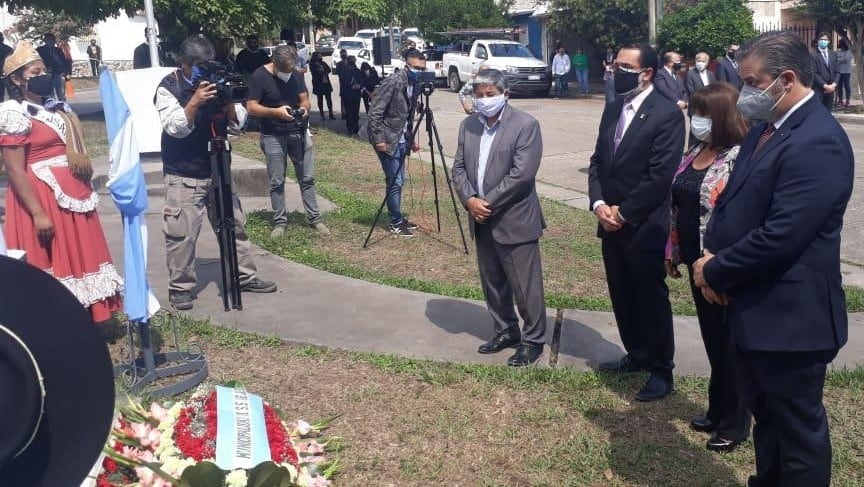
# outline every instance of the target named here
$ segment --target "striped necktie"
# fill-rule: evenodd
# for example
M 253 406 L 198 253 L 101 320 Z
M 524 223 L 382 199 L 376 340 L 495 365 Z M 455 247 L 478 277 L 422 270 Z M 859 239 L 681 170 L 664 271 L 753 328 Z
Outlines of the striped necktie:
M 773 123 L 768 123 L 761 135 L 754 150 L 754 154 L 757 154 L 772 136 L 776 129 Z

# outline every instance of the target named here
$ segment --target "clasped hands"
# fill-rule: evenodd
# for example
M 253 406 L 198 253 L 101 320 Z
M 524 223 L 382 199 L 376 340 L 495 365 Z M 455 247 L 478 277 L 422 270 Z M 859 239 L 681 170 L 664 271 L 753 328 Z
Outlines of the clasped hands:
M 619 212 L 619 207 L 616 205 L 611 206 L 603 204 L 597 206 L 594 212 L 604 230 L 608 232 L 614 232 L 620 230 L 625 223 Z
M 710 251 L 705 250 L 702 257 L 693 264 L 693 279 L 696 286 L 700 288 L 704 298 L 710 303 L 725 306 L 729 304 L 729 297 L 724 293 L 718 293 L 711 288 L 705 279 L 704 272 L 704 267 L 714 256 Z
M 484 224 L 492 214 L 492 210 L 489 202 L 481 198 L 475 196 L 468 199 L 466 203 L 467 208 L 471 217 L 477 223 Z

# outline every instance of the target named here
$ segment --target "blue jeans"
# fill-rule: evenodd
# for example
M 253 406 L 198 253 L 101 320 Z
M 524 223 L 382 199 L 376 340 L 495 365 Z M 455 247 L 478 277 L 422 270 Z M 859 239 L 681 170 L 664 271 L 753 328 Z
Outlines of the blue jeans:
M 579 85 L 579 91 L 582 93 L 589 93 L 590 90 L 589 85 L 589 71 L 587 67 L 578 67 L 574 69 Z
M 406 156 L 406 143 L 399 143 L 395 153 L 391 156 L 386 153 L 378 152 L 378 156 L 384 173 L 386 178 L 387 188 L 387 193 L 386 202 L 390 218 L 391 224 L 396 224 L 402 221 L 403 217 L 401 210 L 401 200 L 402 188 L 404 184 L 404 160 Z
M 562 96 L 566 94 L 566 90 L 567 76 L 566 74 L 562 75 L 554 75 L 554 96 L 558 97 Z

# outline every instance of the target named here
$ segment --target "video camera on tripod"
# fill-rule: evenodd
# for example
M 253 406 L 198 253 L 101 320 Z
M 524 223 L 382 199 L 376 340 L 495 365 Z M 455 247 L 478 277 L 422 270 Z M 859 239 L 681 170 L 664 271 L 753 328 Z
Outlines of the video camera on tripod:
M 417 86 L 418 85 L 421 89 L 424 95 L 430 95 L 434 92 L 435 88 L 434 83 L 435 85 L 436 77 L 435 72 L 431 71 L 419 71 L 415 73 Z
M 245 102 L 249 96 L 249 90 L 244 78 L 241 74 L 234 72 L 230 66 L 214 61 L 211 61 L 197 65 L 200 75 L 196 78 L 198 83 L 205 81 L 210 83 L 216 86 L 216 97 L 211 102 L 220 106 L 229 104 Z

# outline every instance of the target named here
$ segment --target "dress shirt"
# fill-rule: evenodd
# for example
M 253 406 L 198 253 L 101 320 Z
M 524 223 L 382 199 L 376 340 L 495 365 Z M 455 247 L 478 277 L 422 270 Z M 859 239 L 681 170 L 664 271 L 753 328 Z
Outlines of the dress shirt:
M 494 139 L 501 124 L 501 118 L 504 112 L 507 108 L 505 105 L 494 124 L 490 127 L 487 119 L 484 115 L 479 115 L 483 124 L 483 133 L 481 137 L 478 162 L 477 187 L 478 194 L 481 198 L 485 198 L 484 184 L 486 171 L 489 155 Z
M 195 128 L 194 121 L 188 121 L 184 109 L 180 104 L 176 97 L 167 89 L 161 86 L 157 89 L 156 96 L 155 106 L 160 118 L 163 131 L 169 135 L 176 138 L 186 138 Z
M 819 51 L 824 62 L 826 66 L 829 66 L 829 59 L 828 50 L 826 49 L 819 49 Z
M 709 84 L 709 80 L 707 68 L 698 73 L 702 82 L 703 86 L 708 86 Z
M 564 75 L 568 73 L 571 69 L 571 65 L 570 58 L 565 54 L 556 54 L 553 61 L 552 71 L 553 75 Z
M 815 95 L 812 88 L 807 95 L 803 98 L 791 108 L 778 120 L 774 123 L 775 129 L 779 129 L 792 114 L 802 106 L 811 98 Z
M 653 91 L 653 86 L 649 86 L 630 101 L 625 103 L 622 109 L 625 115 L 625 122 L 623 131 L 621 136 L 622 140 L 633 119 L 638 112 L 642 104 L 645 100 Z M 592 211 L 596 211 L 597 208 L 602 205 L 606 205 L 605 200 L 597 200 L 592 206 Z M 622 220 L 624 219 L 622 215 Z

